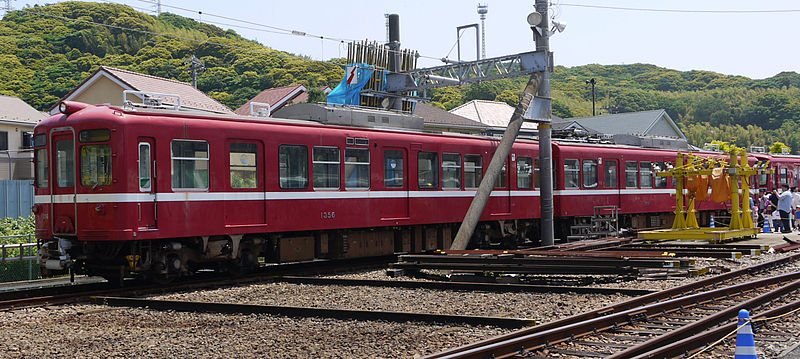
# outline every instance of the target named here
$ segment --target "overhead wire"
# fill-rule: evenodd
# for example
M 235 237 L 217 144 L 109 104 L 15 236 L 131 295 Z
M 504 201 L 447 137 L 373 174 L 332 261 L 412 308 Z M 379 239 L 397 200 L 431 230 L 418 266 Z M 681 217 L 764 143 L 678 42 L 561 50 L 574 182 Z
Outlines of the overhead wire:
M 191 13 L 200 14 L 223 19 L 272 29 L 279 32 L 273 32 L 277 34 L 291 35 L 305 37 L 315 38 L 343 43 L 346 42 L 354 42 L 358 40 L 330 36 L 310 34 L 306 32 L 297 30 L 293 30 L 276 26 L 239 19 L 222 15 L 215 14 L 187 8 L 161 3 L 162 7 L 177 9 Z M 226 26 L 243 28 L 258 31 L 265 31 L 244 26 L 224 23 L 215 23 Z M 421 55 L 416 55 L 421 58 L 425 58 L 439 61 L 442 57 L 437 57 Z M 157 2 L 150 0 L 135 0 L 137 1 L 155 5 Z M 402 52 L 402 50 L 397 50 L 387 49 L 388 52 Z M 213 23 L 207 20 L 203 20 L 202 22 Z
M 597 5 L 578 4 L 570 3 L 557 3 L 561 6 L 576 7 L 599 9 L 628 11 L 651 12 L 687 13 L 725 14 L 738 14 L 761 13 L 795 13 L 800 12 L 800 9 L 778 9 L 756 10 L 703 10 L 681 9 L 668 9 L 646 8 L 624 7 Z

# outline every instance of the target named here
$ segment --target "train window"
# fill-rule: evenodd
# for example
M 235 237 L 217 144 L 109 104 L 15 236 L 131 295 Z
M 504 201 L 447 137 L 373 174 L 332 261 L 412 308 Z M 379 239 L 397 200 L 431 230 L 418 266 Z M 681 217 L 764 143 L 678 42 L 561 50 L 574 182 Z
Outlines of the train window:
M 565 188 L 579 188 L 580 178 L 580 172 L 579 161 L 576 159 L 564 159 L 564 166 Z
M 653 188 L 652 177 L 652 163 L 643 161 L 639 163 L 640 167 L 640 184 L 642 188 Z
M 787 168 L 783 167 L 781 167 L 780 170 L 780 183 L 781 185 L 785 184 L 788 185 L 788 173 Z
M 110 145 L 90 145 L 81 147 L 80 156 L 80 175 L 81 185 L 94 188 L 98 186 L 107 186 L 111 184 L 112 177 L 111 170 L 111 149 Z
M 306 146 L 300 145 L 279 145 L 279 184 L 281 189 L 304 189 L 308 187 L 308 151 Z
M 434 152 L 420 151 L 418 154 L 418 184 L 419 188 L 424 188 L 429 189 L 434 188 L 438 188 L 438 153 Z
M 759 186 L 766 186 L 768 182 L 768 174 L 764 173 L 759 175 Z
M 139 175 L 139 187 L 140 191 L 145 192 L 150 192 L 151 188 L 151 149 L 149 143 L 143 142 L 145 143 L 139 143 L 138 171 Z
M 654 180 L 655 188 L 666 188 L 667 186 L 667 177 L 659 176 L 658 177 L 655 173 L 654 176 Z M 655 166 L 654 171 L 658 172 L 665 171 L 668 169 L 667 164 L 666 162 L 655 162 Z
M 339 148 L 333 147 L 313 147 L 313 185 L 315 189 L 338 189 L 340 186 L 340 152 Z
M 396 188 L 403 187 L 404 175 L 404 152 L 400 151 L 388 150 L 384 152 L 384 186 L 388 188 Z
M 535 157 L 534 162 L 534 186 L 535 190 L 540 188 L 541 179 L 540 170 L 539 159 Z
M 443 153 L 442 158 L 442 187 L 449 189 L 461 189 L 461 159 L 459 154 Z
M 465 188 L 476 188 L 479 186 L 482 179 L 482 158 L 480 155 L 468 154 L 464 156 Z
M 604 183 L 605 188 L 616 188 L 618 184 L 617 169 L 617 160 L 604 160 L 605 172 L 604 180 L 605 184 Z
M 254 143 L 231 143 L 229 150 L 229 162 L 230 182 L 231 188 L 258 188 L 258 145 Z
M 37 187 L 42 188 L 47 188 L 49 183 L 48 179 L 49 177 L 48 158 L 47 149 L 36 149 L 36 160 L 35 164 L 36 170 L 36 179 Z
M 626 188 L 634 188 L 638 187 L 638 166 L 637 162 L 633 161 L 625 161 L 626 183 Z
M 42 147 L 46 145 L 47 139 L 45 134 L 38 134 L 40 135 L 35 135 L 33 139 L 33 146 L 36 147 Z
M 346 182 L 345 187 L 348 189 L 368 189 L 370 185 L 370 176 L 369 172 L 370 168 L 370 154 L 368 149 L 360 148 L 346 148 L 345 153 L 345 174 Z
M 193 140 L 173 140 L 171 144 L 172 176 L 172 189 L 191 190 L 207 190 L 209 186 L 209 149 L 207 141 Z
M 495 182 L 494 188 L 505 188 L 507 185 L 507 162 L 505 162 L 498 175 Z
M 598 185 L 598 175 L 597 160 L 583 160 L 583 188 L 596 188 Z
M 110 140 L 110 129 L 93 129 L 91 130 L 83 130 L 79 132 L 79 141 L 82 143 L 100 142 L 104 142 Z
M 56 181 L 58 187 L 74 187 L 74 180 L 75 176 L 74 171 L 75 166 L 74 161 L 74 141 L 71 139 L 57 140 L 55 145 L 56 149 Z
M 518 157 L 517 164 L 517 188 L 522 189 L 529 189 L 533 187 L 533 176 L 532 169 L 533 171 L 532 160 L 530 157 Z

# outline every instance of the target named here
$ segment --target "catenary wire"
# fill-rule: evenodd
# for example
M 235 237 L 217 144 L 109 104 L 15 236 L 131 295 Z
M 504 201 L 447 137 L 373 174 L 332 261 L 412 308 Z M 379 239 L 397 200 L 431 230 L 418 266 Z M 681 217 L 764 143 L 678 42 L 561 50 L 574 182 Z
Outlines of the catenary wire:
M 795 13 L 800 12 L 800 9 L 778 9 L 756 10 L 702 10 L 680 9 L 667 9 L 645 8 L 623 7 L 596 5 L 579 4 L 567 3 L 557 3 L 561 6 L 576 7 L 599 9 L 631 11 L 648 12 L 690 13 L 722 14 L 737 14 L 760 13 Z

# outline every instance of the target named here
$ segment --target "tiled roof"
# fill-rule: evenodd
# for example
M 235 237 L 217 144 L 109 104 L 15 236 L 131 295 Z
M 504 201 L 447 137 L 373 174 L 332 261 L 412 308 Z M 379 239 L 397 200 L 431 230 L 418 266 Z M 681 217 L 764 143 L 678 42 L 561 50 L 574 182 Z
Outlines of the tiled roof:
M 474 121 L 480 122 L 491 127 L 507 127 L 515 110 L 515 108 L 504 102 L 500 102 L 483 100 L 473 100 L 448 112 L 462 116 Z M 525 122 L 522 127 L 528 129 L 536 129 L 537 125 L 534 123 Z
M 308 96 L 306 88 L 302 85 L 293 85 L 269 89 L 263 91 L 234 111 L 236 114 L 243 115 L 250 115 L 250 102 L 266 103 L 270 104 L 270 111 L 274 113 L 277 110 L 284 106 L 291 101 L 293 103 L 299 103 L 307 101 Z
M 667 124 L 674 129 L 678 137 L 683 137 L 682 133 L 663 109 L 655 110 L 604 115 L 591 117 L 573 118 L 560 120 L 560 122 L 571 123 L 576 123 L 585 128 L 604 134 L 620 134 L 643 135 L 652 135 L 647 132 L 652 129 L 659 120 L 667 121 Z
M 116 78 L 132 87 L 134 90 L 170 94 L 174 94 L 181 97 L 181 105 L 188 108 L 219 113 L 233 113 L 230 109 L 187 83 L 178 81 L 134 72 L 105 66 L 101 66 L 98 71 L 105 71 Z M 170 103 L 174 99 L 169 98 L 165 98 L 164 103 Z
M 38 111 L 34 108 L 19 98 L 16 97 L 0 95 L 0 120 L 6 121 L 23 122 L 35 124 L 47 117 L 47 115 Z
M 449 125 L 457 126 L 488 127 L 484 124 L 459 115 L 448 112 L 437 107 L 422 103 L 417 103 L 415 109 L 414 114 L 422 117 L 425 123 Z

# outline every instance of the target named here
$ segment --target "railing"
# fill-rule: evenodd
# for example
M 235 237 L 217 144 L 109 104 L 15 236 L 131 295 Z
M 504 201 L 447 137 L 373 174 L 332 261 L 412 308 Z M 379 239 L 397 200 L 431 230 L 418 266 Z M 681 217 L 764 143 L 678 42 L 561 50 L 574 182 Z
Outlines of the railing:
M 10 244 L 0 245 L 0 263 L 5 262 L 9 262 L 33 260 L 37 260 L 38 244 L 34 242 L 35 243 L 28 243 Z M 13 238 L 27 238 L 29 242 L 33 239 L 34 235 L 16 235 L 14 236 L 4 236 L 0 237 L 0 241 Z

